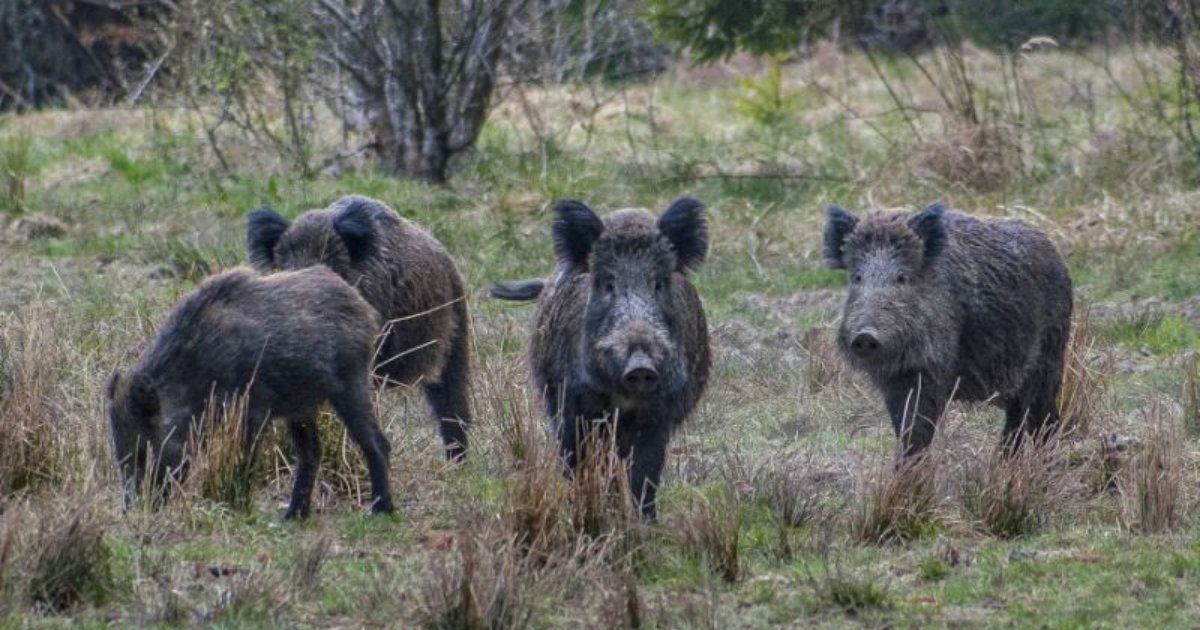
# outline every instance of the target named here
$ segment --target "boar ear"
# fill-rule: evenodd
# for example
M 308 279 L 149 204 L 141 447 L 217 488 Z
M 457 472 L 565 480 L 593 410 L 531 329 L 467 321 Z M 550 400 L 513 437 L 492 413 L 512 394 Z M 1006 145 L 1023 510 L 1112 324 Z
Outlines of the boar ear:
M 143 417 L 148 417 L 157 414 L 159 410 L 159 401 L 157 393 L 144 375 L 136 373 L 130 377 L 129 388 L 129 406 Z
M 708 236 L 703 203 L 693 198 L 681 197 L 672 202 L 658 221 L 659 229 L 673 245 L 680 270 L 694 270 L 699 268 L 705 259 L 708 247 Z
M 858 222 L 857 217 L 836 205 L 830 205 L 827 210 L 827 221 L 824 233 L 824 256 L 827 266 L 834 269 L 845 269 L 843 258 L 843 247 L 846 237 L 854 231 Z
M 927 207 L 908 221 L 908 226 L 923 240 L 925 248 L 924 254 L 926 261 L 934 258 L 940 254 L 945 247 L 947 238 L 945 227 L 942 218 L 946 208 L 940 203 L 934 203 Z
M 365 203 L 356 200 L 338 211 L 333 221 L 334 230 L 344 241 L 352 261 L 356 261 L 371 253 L 375 247 L 376 233 L 374 218 L 370 206 Z
M 111 402 L 115 398 L 117 387 L 119 383 L 121 375 L 120 370 L 114 370 L 108 380 L 105 389 L 107 399 Z
M 593 245 L 604 230 L 604 223 L 585 203 L 573 200 L 565 200 L 556 203 L 554 209 L 557 215 L 552 228 L 555 252 L 561 261 L 574 266 L 585 267 Z
M 289 222 L 271 208 L 265 206 L 251 212 L 247 216 L 247 245 L 251 266 L 260 271 L 265 271 L 274 266 L 274 249 L 280 238 L 289 226 Z

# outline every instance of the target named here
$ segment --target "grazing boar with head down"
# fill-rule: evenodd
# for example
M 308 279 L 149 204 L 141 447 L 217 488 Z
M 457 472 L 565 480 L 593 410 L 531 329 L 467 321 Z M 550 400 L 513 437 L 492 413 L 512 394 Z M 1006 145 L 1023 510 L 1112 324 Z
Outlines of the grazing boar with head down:
M 881 392 L 905 454 L 918 453 L 931 442 L 936 424 L 949 400 L 992 401 L 1006 410 L 1004 441 L 1009 450 L 1018 447 L 1024 435 L 1053 431 L 1059 417 L 1057 405 L 1072 314 L 1072 288 L 1066 264 L 1046 235 L 1023 222 L 1011 219 L 981 219 L 945 210 L 939 203 L 915 214 L 874 212 L 860 219 L 836 206 L 829 207 L 824 237 L 825 257 L 831 267 L 848 271 L 850 283 L 836 342 L 851 365 L 865 373 Z
M 306 518 L 321 454 L 316 419 L 320 405 L 328 400 L 365 456 L 371 480 L 374 512 L 393 511 L 388 479 L 389 444 L 376 422 L 370 385 L 370 367 L 379 323 L 377 314 L 355 290 L 329 269 L 315 268 L 263 277 L 247 269 L 234 269 L 209 278 L 174 308 L 154 341 L 127 374 L 114 373 L 106 390 L 115 452 L 129 502 L 143 486 L 147 476 L 164 499 L 168 480 L 184 476 L 188 438 L 210 402 L 217 404 L 246 396 L 245 441 L 250 449 L 268 418 L 283 418 L 296 445 L 297 462 L 293 492 L 285 518 Z
M 468 398 L 469 362 L 469 322 L 463 283 L 455 263 L 440 242 L 422 228 L 410 222 L 379 201 L 359 196 L 346 196 L 325 209 L 308 211 L 290 223 L 269 207 L 256 210 L 248 215 L 248 244 L 250 264 L 261 271 L 326 265 L 355 287 L 384 319 L 385 331 L 375 363 L 375 375 L 391 384 L 412 385 L 420 382 L 439 425 L 448 459 L 457 460 L 464 456 L 468 445 L 466 429 L 472 419 Z
M 655 497 L 672 431 L 689 416 L 704 391 L 711 364 L 703 305 L 687 274 L 703 264 L 708 244 L 702 203 L 682 197 L 671 204 L 659 219 L 640 209 L 619 210 L 602 219 L 577 200 L 557 203 L 553 233 L 558 265 L 551 279 L 496 284 L 491 293 L 501 299 L 526 300 L 539 299 L 529 355 L 533 383 L 542 393 L 548 414 L 556 420 L 561 449 L 567 465 L 573 469 L 596 428 L 615 425 L 615 442 L 619 456 L 630 461 L 630 487 L 645 517 L 656 517 Z

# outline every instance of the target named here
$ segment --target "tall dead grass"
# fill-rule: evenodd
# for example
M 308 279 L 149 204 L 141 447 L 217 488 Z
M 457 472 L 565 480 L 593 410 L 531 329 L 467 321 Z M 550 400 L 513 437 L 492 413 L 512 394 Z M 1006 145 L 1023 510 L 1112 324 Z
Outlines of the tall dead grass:
M 1183 417 L 1183 426 L 1186 432 L 1193 437 L 1200 436 L 1200 353 L 1192 352 L 1185 359 L 1183 368 L 1182 391 L 1181 397 Z
M 1150 432 L 1131 459 L 1127 474 L 1117 482 L 1124 498 L 1124 519 L 1131 530 L 1146 534 L 1154 534 L 1172 531 L 1182 526 L 1186 503 L 1186 474 L 1180 448 L 1181 442 L 1176 431 L 1171 429 L 1163 419 L 1161 409 L 1156 406 L 1149 411 L 1151 426 Z
M 1111 355 L 1095 352 L 1096 336 L 1092 328 L 1090 311 L 1086 311 L 1074 319 L 1064 359 L 1063 379 L 1057 402 L 1060 415 L 1060 431 L 1062 435 L 1086 435 L 1091 427 L 1109 410 L 1108 392 L 1113 363 Z
M 98 506 L 94 487 L 88 487 L 58 497 L 22 497 L 0 504 L 0 615 L 28 607 L 48 613 L 63 613 L 82 603 L 102 604 L 113 590 L 112 553 L 107 541 L 108 517 Z
M 226 506 L 236 511 L 248 511 L 253 505 L 255 491 L 265 485 L 265 467 L 256 455 L 262 434 L 251 435 L 248 417 L 248 393 L 244 393 L 225 399 L 209 396 L 203 414 L 191 426 L 187 444 L 186 459 L 182 469 L 187 473 L 180 483 L 184 497 L 193 501 L 197 498 Z
M 1078 502 L 1081 485 L 1060 455 L 1060 442 L 1051 435 L 1034 435 L 1026 438 L 1020 447 L 1011 452 L 1002 447 L 992 449 L 986 454 L 968 459 L 964 464 L 959 489 L 960 498 L 966 513 L 980 530 L 1000 538 L 1010 539 L 1031 535 L 1041 530 L 1054 515 Z
M 79 357 L 59 328 L 60 318 L 44 313 L 0 315 L 0 446 L 0 495 L 41 487 L 49 487 L 86 467 L 83 461 L 88 440 L 67 423 L 70 407 L 63 391 L 69 368 L 79 363 Z
M 903 459 L 877 467 L 873 472 L 868 473 L 862 482 L 850 522 L 851 535 L 856 542 L 867 544 L 879 544 L 908 541 L 928 536 L 936 532 L 939 525 L 939 504 L 936 483 L 939 456 L 934 451 L 922 455 Z

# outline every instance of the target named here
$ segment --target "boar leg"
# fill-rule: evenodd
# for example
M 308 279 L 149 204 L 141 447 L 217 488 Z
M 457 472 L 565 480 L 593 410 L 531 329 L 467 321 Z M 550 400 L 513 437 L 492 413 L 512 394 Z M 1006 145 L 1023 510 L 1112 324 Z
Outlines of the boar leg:
M 935 380 L 924 374 L 905 375 L 890 382 L 885 387 L 885 402 L 895 432 L 902 446 L 902 454 L 906 457 L 921 453 L 930 443 L 934 435 L 936 424 L 943 412 L 947 401 Z
M 671 431 L 663 424 L 655 423 L 638 430 L 634 436 L 630 455 L 632 459 L 630 470 L 630 490 L 635 504 L 640 510 L 643 517 L 649 521 L 655 521 L 657 517 L 656 497 L 664 465 Z
M 289 419 L 287 425 L 296 450 L 297 458 L 295 476 L 291 500 L 284 518 L 289 520 L 306 518 L 310 515 L 311 496 L 320 464 L 320 440 L 315 414 L 311 413 L 296 419 Z
M 468 444 L 467 429 L 471 421 L 471 415 L 468 398 L 467 385 L 469 377 L 468 341 L 466 329 L 460 329 L 455 338 L 438 382 L 425 385 L 426 397 L 439 423 L 440 432 L 447 458 L 453 462 L 460 461 L 465 458 Z
M 389 485 L 388 472 L 388 456 L 390 452 L 390 445 L 380 429 L 376 419 L 367 380 L 342 389 L 331 401 L 336 411 L 347 428 L 349 434 L 362 451 L 367 464 L 372 486 L 372 511 L 376 513 L 390 513 L 394 511 Z
M 1006 409 L 1006 422 L 1003 435 L 1003 444 L 1009 454 L 1015 453 L 1027 436 L 1042 441 L 1048 439 L 1059 421 L 1058 396 L 1063 374 L 1064 355 L 1067 338 L 1067 330 L 1054 330 L 1047 333 L 1043 340 L 1038 368 L 1027 379 L 1021 390 L 1008 402 Z

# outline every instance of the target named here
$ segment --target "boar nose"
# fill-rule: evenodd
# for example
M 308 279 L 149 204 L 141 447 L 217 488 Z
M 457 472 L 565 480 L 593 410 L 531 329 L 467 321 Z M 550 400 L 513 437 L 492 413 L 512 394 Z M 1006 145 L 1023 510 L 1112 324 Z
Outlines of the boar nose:
M 643 392 L 648 391 L 654 388 L 658 379 L 658 373 L 649 357 L 641 352 L 636 352 L 626 361 L 623 377 L 624 384 L 632 391 Z
M 866 329 L 855 334 L 851 342 L 850 346 L 855 355 L 861 358 L 869 358 L 878 353 L 881 346 L 880 342 L 875 331 L 871 329 Z

